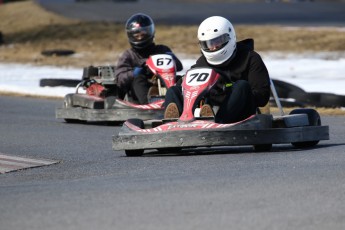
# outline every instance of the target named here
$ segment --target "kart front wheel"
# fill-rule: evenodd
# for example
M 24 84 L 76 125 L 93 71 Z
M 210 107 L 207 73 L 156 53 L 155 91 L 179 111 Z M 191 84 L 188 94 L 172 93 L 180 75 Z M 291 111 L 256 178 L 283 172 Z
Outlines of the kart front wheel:
M 144 128 L 144 124 L 143 120 L 136 118 L 131 118 L 126 121 L 142 129 Z
M 178 147 L 175 147 L 171 148 L 161 148 L 157 149 L 159 153 L 164 153 L 162 154 L 166 153 L 169 153 L 178 152 L 182 150 L 183 149 Z
M 73 107 L 73 94 L 67 94 L 66 96 L 65 94 L 63 107 L 65 108 L 69 108 Z
M 319 114 L 316 110 L 312 109 L 295 109 L 290 112 L 290 114 L 307 114 L 309 122 L 309 126 L 321 126 L 321 119 Z M 296 142 L 293 142 L 292 144 L 293 146 L 299 148 L 307 148 L 312 147 L 318 144 L 319 143 L 319 139 L 315 141 Z
M 134 157 L 141 156 L 143 155 L 144 151 L 143 149 L 140 149 L 136 150 L 125 150 L 125 152 L 126 156 L 130 157 Z
M 68 118 L 64 119 L 66 123 L 67 123 L 82 124 L 87 122 L 83 120 L 73 119 L 66 119 Z
M 255 152 L 262 152 L 271 151 L 272 147 L 272 144 L 261 144 L 257 145 L 254 145 L 253 147 Z

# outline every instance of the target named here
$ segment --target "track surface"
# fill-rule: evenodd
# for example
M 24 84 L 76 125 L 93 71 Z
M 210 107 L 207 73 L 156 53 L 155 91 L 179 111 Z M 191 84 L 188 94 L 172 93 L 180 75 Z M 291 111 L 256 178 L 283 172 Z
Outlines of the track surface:
M 61 160 L 59 164 L 4 174 L 0 175 L 0 229 L 33 229 L 37 230 L 60 229 L 187 229 L 345 229 L 345 152 L 344 148 L 345 122 L 343 117 L 323 117 L 323 124 L 330 125 L 330 141 L 322 141 L 316 149 L 296 150 L 289 145 L 274 146 L 273 152 L 255 153 L 248 147 L 217 148 L 206 152 L 195 151 L 178 154 L 163 155 L 153 152 L 139 158 L 126 158 L 123 151 L 115 152 L 111 149 L 111 138 L 120 128 L 98 124 L 74 125 L 55 119 L 55 107 L 62 105 L 62 100 L 53 100 L 0 96 L 0 153 L 10 155 Z M 322 4 L 317 3 L 248 5 L 240 4 L 229 6 L 220 4 L 184 5 L 172 4 L 168 1 L 146 0 L 147 5 L 138 7 L 129 4 L 115 5 L 109 3 L 96 5 L 75 3 L 70 0 L 37 0 L 48 9 L 68 16 L 91 20 L 125 21 L 129 15 L 138 11 L 149 13 L 157 22 L 184 24 L 200 23 L 205 17 L 216 14 L 230 17 L 234 23 L 309 25 L 345 25 L 344 4 Z
M 322 117 L 324 124 L 330 126 L 330 141 L 322 141 L 316 149 L 302 150 L 292 149 L 290 145 L 273 146 L 273 152 L 255 153 L 248 147 L 218 148 L 207 152 L 193 151 L 180 154 L 160 155 L 156 152 L 151 152 L 143 157 L 133 158 L 124 157 L 124 152 L 114 152 L 111 148 L 111 137 L 119 131 L 119 127 L 96 124 L 68 124 L 54 118 L 55 108 L 61 104 L 63 100 L 51 100 L 0 96 L 0 152 L 4 154 L 40 158 L 62 160 L 59 164 L 4 174 L 0 175 L 0 217 L 1 229 L 33 229 L 37 230 L 56 229 L 224 229 L 345 229 L 345 152 L 344 148 L 345 122 L 343 117 Z
M 345 3 L 330 3 L 325 1 L 321 2 L 279 3 L 265 3 L 264 1 L 255 3 L 230 3 L 210 2 L 198 3 L 172 0 L 168 1 L 156 0 L 143 0 L 122 2 L 106 1 L 90 1 L 58 0 L 35 0 L 37 2 L 50 11 L 66 16 L 66 17 L 92 21 L 112 21 L 124 23 L 132 14 L 140 12 L 147 13 L 154 19 L 156 23 L 173 24 L 200 24 L 201 21 L 210 16 L 218 15 L 226 17 L 236 24 L 280 24 L 284 25 L 309 26 L 344 26 L 345 22 Z

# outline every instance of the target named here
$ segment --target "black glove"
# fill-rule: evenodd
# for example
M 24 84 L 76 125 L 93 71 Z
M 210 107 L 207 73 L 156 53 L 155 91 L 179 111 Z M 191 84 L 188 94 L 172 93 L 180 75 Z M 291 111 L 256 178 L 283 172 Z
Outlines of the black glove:
M 139 67 L 135 67 L 133 71 L 133 76 L 134 78 L 140 76 L 138 75 L 143 75 L 148 77 L 152 75 L 151 71 L 150 70 L 146 64 L 143 65 Z
M 142 74 L 148 77 L 151 77 L 153 74 L 150 69 L 146 64 L 146 62 L 142 67 L 143 69 Z
M 94 79 L 86 79 L 88 80 L 84 80 L 81 82 L 81 86 L 85 87 L 86 88 L 90 87 L 91 85 L 97 83 Z
M 175 76 L 176 84 L 177 85 L 182 85 L 183 80 L 183 76 L 181 75 L 177 75 Z
M 224 100 L 227 94 L 231 93 L 232 87 L 232 83 L 228 83 L 224 82 L 224 78 L 221 77 L 217 82 L 210 90 L 208 94 L 212 104 L 215 105 L 220 105 Z

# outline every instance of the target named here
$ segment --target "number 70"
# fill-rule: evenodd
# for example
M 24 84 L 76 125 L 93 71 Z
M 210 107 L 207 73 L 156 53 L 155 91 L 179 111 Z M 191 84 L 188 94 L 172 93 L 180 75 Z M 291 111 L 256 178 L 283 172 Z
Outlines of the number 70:
M 198 82 L 202 82 L 206 81 L 209 75 L 209 73 L 195 73 L 190 75 L 191 77 L 191 79 L 187 82 L 190 83 L 194 80 L 196 80 Z

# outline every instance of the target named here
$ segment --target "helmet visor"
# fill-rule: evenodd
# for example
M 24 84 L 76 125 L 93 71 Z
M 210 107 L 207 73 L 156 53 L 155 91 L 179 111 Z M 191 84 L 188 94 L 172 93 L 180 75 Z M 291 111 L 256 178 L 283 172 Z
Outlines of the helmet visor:
M 153 36 L 154 31 L 153 26 L 149 26 L 143 27 L 138 26 L 137 28 L 135 27 L 131 29 L 127 30 L 128 38 L 133 42 L 140 42 L 145 41 Z
M 219 50 L 222 48 L 229 42 L 230 38 L 229 34 L 227 33 L 224 34 L 219 36 L 215 38 L 205 41 L 199 41 L 199 46 L 200 44 L 201 49 L 207 52 L 214 52 Z

